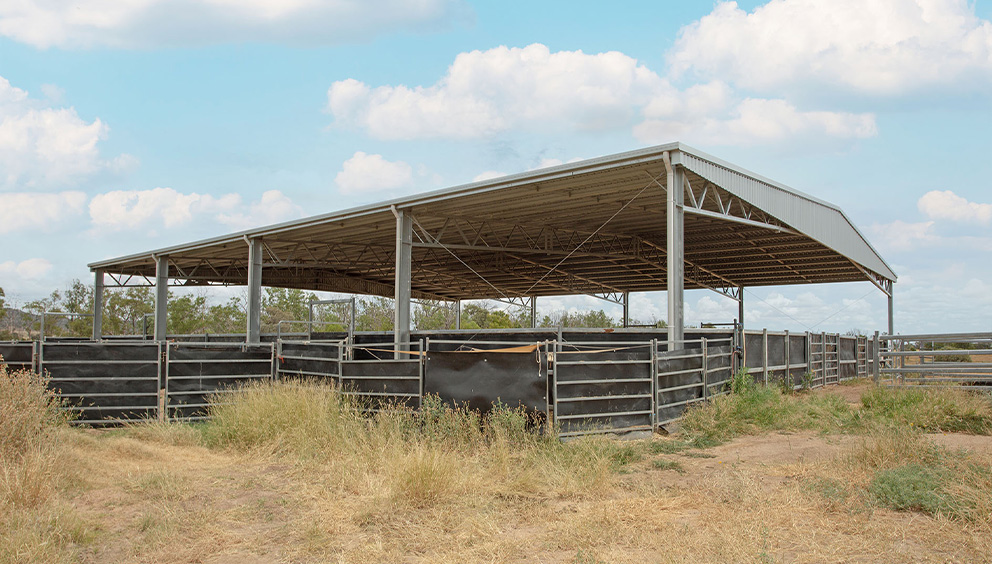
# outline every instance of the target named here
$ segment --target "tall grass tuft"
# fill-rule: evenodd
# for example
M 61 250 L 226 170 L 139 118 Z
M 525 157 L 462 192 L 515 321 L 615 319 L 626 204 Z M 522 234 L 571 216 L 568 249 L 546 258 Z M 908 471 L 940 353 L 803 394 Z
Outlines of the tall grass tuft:
M 986 395 L 955 389 L 873 387 L 862 395 L 860 407 L 852 407 L 839 395 L 829 393 L 803 394 L 784 393 L 779 387 L 757 386 L 749 374 L 743 371 L 732 378 L 732 393 L 714 398 L 706 404 L 698 404 L 686 412 L 683 418 L 683 431 L 689 439 L 710 444 L 724 442 L 738 436 L 778 430 L 811 430 L 830 433 L 862 432 L 890 427 L 915 429 L 933 432 L 964 432 L 976 434 L 992 434 L 992 400 Z
M 55 393 L 50 390 L 46 378 L 26 370 L 10 371 L 0 358 L 0 564 L 11 562 L 69 562 L 72 558 L 72 544 L 79 541 L 87 529 L 70 510 L 57 501 L 56 494 L 72 477 L 69 470 L 72 466 L 64 447 L 69 417 Z
M 815 430 L 833 432 L 844 430 L 854 424 L 855 419 L 847 403 L 838 396 L 783 393 L 777 386 L 758 386 L 745 370 L 732 377 L 732 393 L 713 398 L 710 402 L 696 405 L 685 413 L 682 422 L 682 428 L 687 439 L 702 445 L 710 445 L 725 442 L 739 436 L 779 430 Z
M 448 405 L 435 396 L 426 396 L 420 409 L 414 410 L 399 405 L 385 406 L 374 414 L 332 385 L 300 380 L 273 383 L 256 383 L 217 398 L 210 408 L 211 417 L 202 432 L 208 445 L 287 457 L 305 465 L 323 466 L 324 473 L 346 489 L 376 492 L 392 503 L 417 507 L 440 504 L 475 495 L 524 496 L 548 496 L 597 495 L 608 490 L 614 469 L 632 456 L 610 439 L 592 439 L 563 444 L 551 433 L 542 432 L 541 423 L 522 409 L 498 405 L 484 415 L 464 407 Z
M 863 394 L 861 400 L 865 412 L 877 419 L 883 419 L 900 426 L 911 426 L 931 432 L 960 432 L 985 435 L 992 433 L 992 402 L 988 396 L 953 388 L 876 387 Z
M 0 505 L 31 506 L 46 501 L 55 490 L 60 472 L 58 442 L 69 418 L 66 411 L 60 409 L 61 403 L 57 395 L 47 387 L 47 378 L 26 370 L 10 371 L 5 364 L 0 363 Z

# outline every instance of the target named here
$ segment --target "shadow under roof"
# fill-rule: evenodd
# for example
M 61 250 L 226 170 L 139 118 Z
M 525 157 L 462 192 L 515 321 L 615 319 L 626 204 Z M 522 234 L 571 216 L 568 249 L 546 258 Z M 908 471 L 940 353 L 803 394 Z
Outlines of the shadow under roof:
M 91 270 L 117 275 L 118 280 L 155 277 L 156 256 L 169 256 L 169 276 L 182 285 L 247 284 L 249 238 L 263 240 L 263 286 L 393 296 L 396 239 L 394 210 L 403 210 L 413 216 L 412 296 L 447 300 L 585 294 L 609 297 L 625 292 L 666 290 L 666 167 L 662 156 L 668 151 L 673 165 L 684 169 L 685 218 L 684 225 L 685 289 L 867 281 L 882 287 L 897 276 L 839 208 L 679 143 L 668 144 L 474 183 L 89 264 Z

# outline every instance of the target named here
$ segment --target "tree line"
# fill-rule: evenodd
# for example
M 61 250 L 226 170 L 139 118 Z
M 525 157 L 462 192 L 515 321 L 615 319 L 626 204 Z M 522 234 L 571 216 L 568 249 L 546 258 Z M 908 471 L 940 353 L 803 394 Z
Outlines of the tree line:
M 93 287 L 77 279 L 61 290 L 54 291 L 47 297 L 25 303 L 21 308 L 27 315 L 4 314 L 8 306 L 0 287 L 0 340 L 36 338 L 41 331 L 41 317 L 44 312 L 58 312 L 45 318 L 45 335 L 87 337 L 92 336 Z M 204 293 L 177 293 L 169 290 L 167 334 L 224 334 L 245 332 L 247 317 L 247 293 L 239 294 L 217 303 Z M 154 293 L 151 287 L 106 288 L 103 294 L 103 335 L 141 335 L 151 331 L 154 308 Z M 265 333 L 275 333 L 282 323 L 282 332 L 303 332 L 307 325 L 299 322 L 308 320 L 311 302 L 319 299 L 315 293 L 297 289 L 265 288 L 262 297 L 261 330 Z M 485 301 L 462 302 L 461 329 L 505 329 L 530 327 L 530 311 L 523 308 Z M 392 331 L 394 322 L 393 299 L 373 296 L 355 297 L 355 331 Z M 620 327 L 623 322 L 599 310 L 581 312 L 557 311 L 543 314 L 536 321 L 537 327 L 564 328 L 596 327 L 609 328 Z M 412 307 L 411 320 L 413 328 L 420 330 L 441 330 L 455 328 L 455 309 L 450 301 L 417 301 Z M 347 331 L 352 310 L 349 303 L 315 304 L 313 311 L 314 331 Z

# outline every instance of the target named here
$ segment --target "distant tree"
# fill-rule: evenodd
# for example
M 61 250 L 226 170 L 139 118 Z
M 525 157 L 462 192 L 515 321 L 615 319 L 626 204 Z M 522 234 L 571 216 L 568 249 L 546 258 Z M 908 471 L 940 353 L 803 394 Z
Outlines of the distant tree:
M 435 330 L 450 329 L 454 327 L 455 315 L 455 309 L 450 302 L 435 300 L 425 300 L 419 302 L 414 309 L 412 314 L 414 327 L 419 330 Z
M 202 294 L 196 295 L 189 294 L 174 296 L 170 290 L 168 300 L 167 323 L 167 333 L 172 334 L 198 334 L 207 333 L 210 322 L 210 313 L 206 296 Z
M 130 287 L 105 293 L 105 301 L 103 311 L 103 333 L 107 335 L 141 335 L 144 329 L 144 316 L 154 313 L 154 296 L 151 287 Z
M 609 316 L 602 310 L 570 313 L 563 310 L 558 310 L 544 316 L 538 324 L 543 327 L 589 328 L 614 328 L 620 325 L 616 320 Z
M 461 328 L 466 329 L 498 329 L 530 327 L 529 312 L 522 311 L 521 308 L 515 308 L 515 312 L 511 313 L 503 309 L 497 309 L 487 302 L 473 302 L 469 303 L 463 303 L 461 315 Z
M 307 321 L 310 302 L 317 299 L 314 293 L 297 289 L 275 288 L 266 288 L 262 300 L 262 315 L 261 324 L 263 332 L 276 332 L 280 321 Z M 306 327 L 302 324 L 284 324 L 283 331 L 305 331 Z
M 210 306 L 208 312 L 208 327 L 206 332 L 211 333 L 242 333 L 246 331 L 247 321 L 247 313 L 246 298 L 242 296 L 236 296 L 230 298 L 227 302 Z
M 3 319 L 6 313 L 6 306 L 5 295 L 4 291 L 2 287 L 0 287 L 0 320 Z
M 356 322 L 356 330 L 361 331 L 392 331 L 394 324 L 394 313 L 393 300 L 382 297 L 369 297 L 360 299 L 356 305 L 358 310 Z

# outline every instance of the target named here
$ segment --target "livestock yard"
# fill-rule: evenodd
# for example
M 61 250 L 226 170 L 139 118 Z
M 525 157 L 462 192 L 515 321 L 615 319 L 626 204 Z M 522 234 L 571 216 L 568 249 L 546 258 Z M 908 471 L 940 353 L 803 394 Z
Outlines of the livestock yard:
M 992 543 L 992 410 L 989 398 L 992 334 L 896 335 L 892 326 L 893 271 L 838 208 L 681 144 L 672 143 L 93 263 L 92 336 L 0 343 L 2 449 L 0 562 L 676 562 L 975 561 L 987 559 Z M 868 281 L 889 297 L 889 327 L 870 336 L 746 329 L 742 312 L 746 286 Z M 390 297 L 394 306 L 392 332 L 356 330 L 354 304 L 333 332 L 301 318 L 264 334 L 260 323 L 262 286 Z M 246 332 L 232 335 L 182 335 L 168 331 L 169 286 L 247 285 Z M 463 301 L 485 299 L 530 309 L 530 326 L 499 330 L 462 328 L 459 313 L 448 328 L 428 331 L 410 326 L 413 300 L 428 300 L 460 311 Z M 538 298 L 582 293 L 624 306 L 622 324 L 613 328 L 536 327 Z M 149 285 L 156 295 L 151 335 L 106 335 L 102 328 L 105 293 Z M 739 303 L 739 317 L 707 328 L 684 327 L 683 290 L 707 288 Z M 666 291 L 668 327 L 631 327 L 630 292 Z

